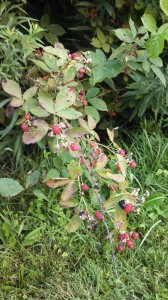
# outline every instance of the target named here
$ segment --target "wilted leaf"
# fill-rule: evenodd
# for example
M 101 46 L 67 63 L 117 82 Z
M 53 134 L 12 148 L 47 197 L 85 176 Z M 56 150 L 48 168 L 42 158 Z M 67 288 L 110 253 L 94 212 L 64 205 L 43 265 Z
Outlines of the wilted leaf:
M 72 199 L 68 200 L 64 202 L 65 201 L 60 201 L 59 204 L 61 206 L 64 208 L 70 208 L 77 207 L 79 205 L 79 201 L 78 201 L 75 199 Z
M 56 189 L 54 188 L 60 187 L 66 184 L 68 184 L 70 179 L 68 178 L 53 178 L 55 179 L 50 179 L 46 181 L 45 180 L 45 184 L 49 187 L 52 188 Z
M 10 101 L 10 106 L 15 107 L 19 107 L 23 105 L 24 103 L 23 98 L 19 98 L 15 97 Z
M 68 184 L 63 191 L 61 195 L 61 202 L 69 200 L 71 198 L 75 191 L 75 184 L 74 180 L 70 180 Z
M 103 171 L 105 172 L 100 172 L 99 175 L 104 178 L 109 179 L 111 179 L 119 183 L 122 182 L 126 181 L 125 180 L 125 177 L 121 174 L 113 174 L 109 172 L 111 171 Z
M 107 165 L 108 159 L 108 158 L 105 154 L 101 154 L 97 160 L 95 166 L 95 171 L 97 171 L 97 172 L 103 169 L 105 169 L 103 168 Z
M 15 82 L 12 80 L 7 80 L 2 82 L 2 87 L 4 91 L 10 95 L 15 97 L 18 98 L 22 98 L 21 89 L 19 85 Z
M 75 214 L 69 222 L 67 226 L 66 227 L 66 228 L 69 234 L 70 233 L 74 232 L 80 227 L 81 223 L 81 220 L 79 216 L 80 215 Z
M 36 120 L 32 122 L 32 127 L 29 128 L 29 131 L 25 132 L 24 133 L 22 139 L 23 143 L 28 144 L 32 144 L 36 143 L 40 141 L 45 137 L 47 133 L 49 128 L 47 123 L 45 121 L 41 120 Z

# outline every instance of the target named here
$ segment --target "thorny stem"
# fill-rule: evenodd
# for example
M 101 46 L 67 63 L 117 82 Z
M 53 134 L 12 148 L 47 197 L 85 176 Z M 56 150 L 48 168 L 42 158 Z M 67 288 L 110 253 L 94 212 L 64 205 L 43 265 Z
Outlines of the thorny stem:
M 92 173 L 93 178 L 95 178 L 95 182 L 93 186 L 93 187 L 95 190 L 97 197 L 97 198 L 100 208 L 101 213 L 103 217 L 103 222 L 108 236 L 109 242 L 110 240 L 111 252 L 111 256 L 114 267 L 114 274 L 116 278 L 119 278 L 117 267 L 114 251 L 113 246 L 113 241 L 112 237 L 110 233 L 110 231 L 105 218 L 104 215 L 103 207 L 102 202 L 100 198 L 98 183 L 97 183 L 96 179 Z

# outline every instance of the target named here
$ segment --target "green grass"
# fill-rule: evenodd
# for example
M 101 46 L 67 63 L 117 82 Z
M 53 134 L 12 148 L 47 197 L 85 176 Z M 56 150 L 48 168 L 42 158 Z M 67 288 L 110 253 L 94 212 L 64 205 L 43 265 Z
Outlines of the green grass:
M 168 238 L 167 234 L 168 228 L 168 223 L 159 213 L 162 206 L 166 206 L 166 201 L 162 202 L 161 207 L 157 205 L 148 209 L 142 208 L 140 216 L 130 216 L 130 229 L 139 231 L 140 239 L 135 244 L 134 251 L 125 250 L 122 254 L 115 253 L 119 275 L 117 280 L 114 275 L 114 270 L 109 252 L 106 251 L 103 225 L 92 231 L 83 228 L 73 234 L 68 234 L 65 229 L 70 213 L 59 207 L 55 200 L 54 192 L 50 192 L 47 197 L 51 200 L 49 206 L 45 200 L 35 198 L 32 194 L 24 194 L 19 200 L 15 198 L 8 203 L 3 200 L 1 203 L 0 236 L 4 238 L 4 243 L 0 243 L 0 300 L 19 300 L 23 299 L 46 300 L 100 300 L 161 300 L 168 299 L 168 261 L 167 250 Z M 129 139 L 129 148 L 135 155 L 137 162 L 137 169 L 129 171 L 130 180 L 134 186 L 140 185 L 143 191 L 148 188 L 153 194 L 160 193 L 166 198 L 168 193 L 167 189 L 168 179 L 164 170 L 168 170 L 168 140 L 159 132 L 149 134 L 146 130 L 142 130 Z M 35 228 L 41 228 L 41 235 L 36 238 L 34 246 L 23 246 L 23 241 L 26 235 Z M 10 172 L 14 174 L 20 174 L 13 164 L 13 171 L 4 166 L 3 171 L 5 177 Z M 12 235 L 16 240 L 12 245 Z M 33 163 L 30 158 L 29 164 L 33 167 Z M 157 173 L 159 169 L 163 171 L 158 175 Z M 36 165 L 41 161 L 38 159 Z M 9 221 L 4 222 L 5 218 Z

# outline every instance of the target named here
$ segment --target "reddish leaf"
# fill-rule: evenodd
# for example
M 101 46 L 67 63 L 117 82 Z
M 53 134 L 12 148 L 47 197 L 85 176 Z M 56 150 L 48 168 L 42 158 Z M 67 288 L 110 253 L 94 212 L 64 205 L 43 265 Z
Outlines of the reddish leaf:
M 23 143 L 28 144 L 32 144 L 36 143 L 40 141 L 44 138 L 48 131 L 48 125 L 45 121 L 41 120 L 36 120 L 32 122 L 32 127 L 29 127 L 29 129 L 26 133 L 25 131 L 22 138 Z
M 2 87 L 4 91 L 10 95 L 18 98 L 22 98 L 20 86 L 14 81 L 12 80 L 7 80 L 2 82 Z
M 101 154 L 97 160 L 96 163 L 95 167 L 95 171 L 99 171 L 103 169 L 107 164 L 108 160 L 108 158 L 105 154 Z
M 13 97 L 13 98 L 10 102 L 10 106 L 15 107 L 19 107 L 23 105 L 24 104 L 24 100 L 21 98 Z
M 71 198 L 75 191 L 75 184 L 74 180 L 70 180 L 68 184 L 63 191 L 61 195 L 61 202 L 69 200 Z
M 50 179 L 46 181 L 45 180 L 45 184 L 49 187 L 52 188 L 56 189 L 54 188 L 60 187 L 64 185 L 69 183 L 69 178 L 53 178 L 55 179 Z

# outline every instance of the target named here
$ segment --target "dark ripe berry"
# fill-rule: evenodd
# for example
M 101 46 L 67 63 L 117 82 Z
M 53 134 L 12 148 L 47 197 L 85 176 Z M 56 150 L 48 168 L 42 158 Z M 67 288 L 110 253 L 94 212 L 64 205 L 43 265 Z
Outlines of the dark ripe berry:
M 25 120 L 30 120 L 30 118 L 31 118 L 29 114 L 26 114 L 24 117 Z
M 89 103 L 85 100 L 81 102 L 83 103 L 82 104 L 85 106 L 89 105 L 87 104 Z
M 56 134 L 60 134 L 61 133 L 61 129 L 58 125 L 54 125 L 52 128 L 53 133 Z
M 127 203 L 126 205 L 125 203 L 124 210 L 126 213 L 129 213 L 133 211 L 133 207 L 132 203 Z
M 123 244 L 118 244 L 117 250 L 118 252 L 122 252 L 124 249 L 124 248 Z
M 72 61 L 73 60 L 79 57 L 77 53 L 72 53 L 71 56 Z
M 82 184 L 81 188 L 83 192 L 84 191 L 87 191 L 89 188 L 87 184 Z
M 79 145 L 77 143 L 74 143 L 70 144 L 70 147 L 72 151 L 76 151 L 79 150 Z
M 118 187 L 115 185 L 111 185 L 110 184 L 109 189 L 113 191 L 117 191 Z
M 97 145 L 96 144 L 95 142 L 91 142 L 90 145 L 91 148 L 93 148 Z
M 136 162 L 135 161 L 131 161 L 130 164 L 131 169 L 132 168 L 136 168 Z
M 95 214 L 95 218 L 98 218 L 96 219 L 102 220 L 103 218 L 103 216 L 101 212 L 100 211 L 96 211 Z
M 121 233 L 118 234 L 118 239 L 119 241 L 123 240 L 123 234 Z
M 82 158 L 80 158 L 80 161 L 79 161 L 81 165 L 82 165 L 86 164 L 85 160 Z
M 133 244 L 131 240 L 127 240 L 126 243 L 127 247 L 131 250 L 134 248 Z
M 136 232 L 132 232 L 131 234 L 131 238 L 134 240 L 137 240 L 139 236 L 140 235 Z
M 111 111 L 113 112 L 109 112 L 108 115 L 110 118 L 116 117 L 116 115 L 117 115 L 115 111 Z
M 78 71 L 79 73 L 84 74 L 85 73 L 85 69 L 84 68 L 80 68 Z
M 125 150 L 121 149 L 119 149 L 118 152 L 120 155 L 125 156 Z
M 125 200 L 123 199 L 121 199 L 118 203 L 121 209 L 124 209 L 125 205 Z
M 20 125 L 22 131 L 25 132 L 29 131 L 28 130 L 28 126 L 24 123 L 22 125 L 21 123 L 21 127 Z
M 85 95 L 85 91 L 83 90 L 82 90 L 78 93 L 81 95 Z
M 117 170 L 120 171 L 121 171 L 121 168 L 119 163 L 117 163 L 116 166 Z
M 83 78 L 83 74 L 81 73 L 79 74 L 78 75 L 77 77 L 80 79 Z

